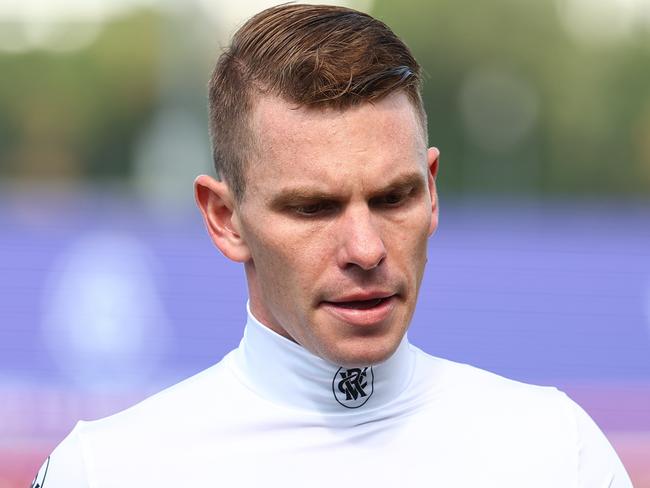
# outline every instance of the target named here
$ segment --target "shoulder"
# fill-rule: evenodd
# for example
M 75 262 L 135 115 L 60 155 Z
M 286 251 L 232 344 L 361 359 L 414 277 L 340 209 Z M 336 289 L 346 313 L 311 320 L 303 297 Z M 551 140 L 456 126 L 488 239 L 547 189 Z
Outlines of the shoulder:
M 464 436 L 464 450 L 470 449 L 489 459 L 508 458 L 511 466 L 522 466 L 550 476 L 548 485 L 563 486 L 566 480 L 573 479 L 576 486 L 596 486 L 631 487 L 629 479 L 616 453 L 604 435 L 587 413 L 564 392 L 552 386 L 541 386 L 518 381 L 469 365 L 431 356 L 416 349 L 419 371 L 416 376 L 420 391 L 427 392 L 429 411 L 446 417 L 445 426 L 455 437 Z
M 503 435 L 509 432 L 515 439 L 525 435 L 529 439 L 536 439 L 543 444 L 548 441 L 556 448 L 562 445 L 572 452 L 577 442 L 577 430 L 572 400 L 563 392 L 552 386 L 536 385 L 515 380 L 469 365 L 446 360 L 438 360 L 443 362 L 444 379 L 441 385 L 442 396 L 476 419 L 495 435 Z
M 167 388 L 124 410 L 107 417 L 96 420 L 79 422 L 75 430 L 80 448 L 87 455 L 109 458 L 127 457 L 141 452 L 158 453 L 162 450 L 173 454 L 181 445 L 202 440 L 205 435 L 205 425 L 218 427 L 224 423 L 224 419 L 231 418 L 232 399 L 247 392 L 232 373 L 230 353 L 218 363 L 172 386 Z
M 80 421 L 72 431 L 51 454 L 47 471 L 48 484 L 44 487 L 86 487 L 101 479 L 104 486 L 149 486 L 154 473 L 164 473 L 171 481 L 163 486 L 182 486 L 181 472 L 198 472 L 198 467 L 207 465 L 199 454 L 191 452 L 190 447 L 199 447 L 205 444 L 207 436 L 214 433 L 215 428 L 223 428 L 230 413 L 226 411 L 232 403 L 223 399 L 247 393 L 230 371 L 229 355 L 217 364 L 160 392 L 127 409 L 108 417 L 90 421 Z
M 132 432 L 154 430 L 159 432 L 177 428 L 184 429 L 203 420 L 205 416 L 218 413 L 222 397 L 233 394 L 238 385 L 229 368 L 230 354 L 216 364 L 159 392 L 128 408 L 113 415 L 97 420 L 83 422 L 80 432 L 81 436 L 97 435 L 103 432 L 116 432 L 127 431 Z
M 494 373 L 469 365 L 431 356 L 418 351 L 418 370 L 414 379 L 417 383 L 416 389 L 425 397 L 424 408 L 432 414 L 445 416 L 445 423 L 470 436 L 480 437 L 476 442 L 506 450 L 527 449 L 538 454 L 548 449 L 561 450 L 568 456 L 574 455 L 577 443 L 577 429 L 571 400 L 564 393 L 553 387 L 529 384 L 506 378 Z
M 62 441 L 45 461 L 39 470 L 32 482 L 31 488 L 88 488 L 86 465 L 82 451 L 79 444 L 79 439 L 78 435 L 81 423 L 78 423 L 71 433 Z
M 419 382 L 418 387 L 456 402 L 473 402 L 479 400 L 483 407 L 508 408 L 509 404 L 519 407 L 525 404 L 533 406 L 543 403 L 545 407 L 549 407 L 548 403 L 556 404 L 559 409 L 564 410 L 568 408 L 569 400 L 565 394 L 553 386 L 543 386 L 517 381 L 486 370 L 467 364 L 429 355 L 416 347 L 412 346 L 417 357 L 415 381 Z

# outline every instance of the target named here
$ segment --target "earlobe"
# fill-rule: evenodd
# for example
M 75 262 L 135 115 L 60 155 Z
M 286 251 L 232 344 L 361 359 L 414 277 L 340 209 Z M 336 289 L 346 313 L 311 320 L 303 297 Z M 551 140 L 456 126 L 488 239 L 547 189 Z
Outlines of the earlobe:
M 218 249 L 228 258 L 237 262 L 247 262 L 250 258 L 250 253 L 247 245 L 241 233 L 234 197 L 227 184 L 206 175 L 199 175 L 194 182 L 195 200 L 203 217 L 206 228 L 212 240 Z

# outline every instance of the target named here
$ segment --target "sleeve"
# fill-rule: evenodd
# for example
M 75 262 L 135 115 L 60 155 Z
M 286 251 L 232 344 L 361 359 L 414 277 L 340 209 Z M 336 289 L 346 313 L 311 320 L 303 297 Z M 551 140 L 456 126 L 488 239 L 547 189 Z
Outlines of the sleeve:
M 32 488 L 89 488 L 81 444 L 79 437 L 82 422 L 79 422 L 72 431 L 55 449 L 42 465 L 30 487 Z
M 613 448 L 603 433 L 591 418 L 578 404 L 571 400 L 572 407 L 576 423 L 578 436 L 578 455 L 580 488 L 633 488 L 631 481 L 621 461 Z

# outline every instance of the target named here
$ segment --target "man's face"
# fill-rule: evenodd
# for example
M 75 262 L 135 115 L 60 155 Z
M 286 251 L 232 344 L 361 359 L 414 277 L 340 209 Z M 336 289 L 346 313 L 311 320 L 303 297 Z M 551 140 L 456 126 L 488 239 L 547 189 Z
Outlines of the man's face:
M 298 108 L 278 98 L 264 97 L 258 101 L 252 115 L 252 128 L 257 147 L 246 174 L 246 191 L 243 200 L 235 209 L 233 219 L 250 256 L 245 262 L 252 314 L 273 330 L 295 341 L 313 353 L 336 364 L 348 366 L 374 364 L 385 360 L 394 352 L 410 324 L 426 260 L 427 239 L 438 225 L 434 177 L 437 167 L 437 149 L 427 150 L 415 110 L 405 95 L 399 92 L 373 104 L 369 103 L 343 111 Z

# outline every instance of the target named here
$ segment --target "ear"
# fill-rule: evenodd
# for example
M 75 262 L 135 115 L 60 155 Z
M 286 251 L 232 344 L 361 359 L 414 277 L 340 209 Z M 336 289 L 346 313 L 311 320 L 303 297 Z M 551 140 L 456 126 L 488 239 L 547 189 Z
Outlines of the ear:
M 438 219 L 439 215 L 438 210 L 438 200 L 436 186 L 436 179 L 438 170 L 440 153 L 438 149 L 434 147 L 430 147 L 427 152 L 428 186 L 431 199 L 432 211 L 432 215 L 429 230 L 429 235 L 432 235 L 435 231 L 438 225 Z
M 250 251 L 241 233 L 241 225 L 234 196 L 227 184 L 206 175 L 200 175 L 195 179 L 194 186 L 196 202 L 203 217 L 206 228 L 212 240 L 218 249 L 228 258 L 237 262 L 247 262 L 250 258 Z

